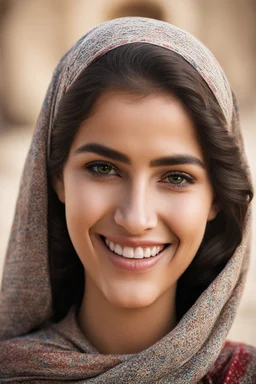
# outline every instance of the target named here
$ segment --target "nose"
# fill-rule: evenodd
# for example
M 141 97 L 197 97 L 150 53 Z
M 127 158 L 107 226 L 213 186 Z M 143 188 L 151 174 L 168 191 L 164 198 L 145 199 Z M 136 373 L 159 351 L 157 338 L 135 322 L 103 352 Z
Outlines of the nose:
M 146 185 L 141 182 L 133 185 L 130 189 L 126 189 L 124 196 L 121 197 L 121 201 L 118 199 L 119 202 L 115 210 L 114 217 L 115 222 L 119 225 L 123 226 L 129 234 L 135 235 L 140 234 L 147 230 L 155 228 L 157 225 L 157 213 L 154 207 L 155 205 Z

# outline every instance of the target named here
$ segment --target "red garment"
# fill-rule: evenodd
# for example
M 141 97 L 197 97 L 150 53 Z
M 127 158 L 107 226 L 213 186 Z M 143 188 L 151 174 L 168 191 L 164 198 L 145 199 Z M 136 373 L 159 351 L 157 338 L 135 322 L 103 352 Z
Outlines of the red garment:
M 209 372 L 204 379 L 203 383 L 208 384 L 256 384 L 256 348 L 252 346 L 246 344 L 228 341 L 227 341 L 224 346 L 218 358 Z

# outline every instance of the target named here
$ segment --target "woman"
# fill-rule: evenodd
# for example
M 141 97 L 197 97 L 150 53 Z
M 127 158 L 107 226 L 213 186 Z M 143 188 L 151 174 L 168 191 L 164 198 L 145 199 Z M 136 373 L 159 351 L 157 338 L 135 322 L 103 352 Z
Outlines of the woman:
M 225 75 L 211 53 L 191 35 L 167 23 L 144 18 L 120 18 L 97 26 L 81 39 L 61 60 L 55 72 L 44 103 L 25 166 L 4 272 L 1 296 L 0 334 L 2 339 L 0 353 L 1 383 L 91 382 L 96 383 L 256 383 L 256 353 L 253 347 L 225 341 L 232 324 L 243 289 L 248 262 L 250 219 L 250 203 L 253 193 L 240 134 L 237 108 Z

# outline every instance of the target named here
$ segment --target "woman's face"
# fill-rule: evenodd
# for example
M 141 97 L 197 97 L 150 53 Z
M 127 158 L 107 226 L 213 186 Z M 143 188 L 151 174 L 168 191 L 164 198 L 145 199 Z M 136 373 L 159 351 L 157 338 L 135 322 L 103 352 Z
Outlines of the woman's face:
M 194 258 L 203 238 L 207 221 L 213 219 L 217 213 L 217 207 L 213 203 L 213 192 L 204 163 L 203 154 L 197 139 L 194 125 L 179 101 L 170 95 L 164 94 L 142 97 L 119 91 L 106 91 L 98 100 L 90 117 L 80 127 L 73 142 L 68 159 L 64 167 L 62 178 L 54 183 L 60 200 L 65 203 L 67 224 L 71 240 L 85 269 L 87 282 L 91 289 L 96 289 L 111 303 L 120 307 L 136 308 L 150 305 L 164 294 L 174 289 L 178 280 Z

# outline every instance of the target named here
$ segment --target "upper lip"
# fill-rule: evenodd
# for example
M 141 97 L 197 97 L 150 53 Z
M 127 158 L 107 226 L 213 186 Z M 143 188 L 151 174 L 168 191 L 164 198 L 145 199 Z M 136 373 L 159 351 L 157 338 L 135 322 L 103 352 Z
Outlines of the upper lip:
M 141 240 L 130 238 L 123 236 L 103 236 L 103 237 L 108 239 L 114 243 L 117 243 L 123 246 L 138 247 L 149 247 L 162 245 L 169 244 L 169 243 L 164 242 L 160 241 L 148 240 Z

